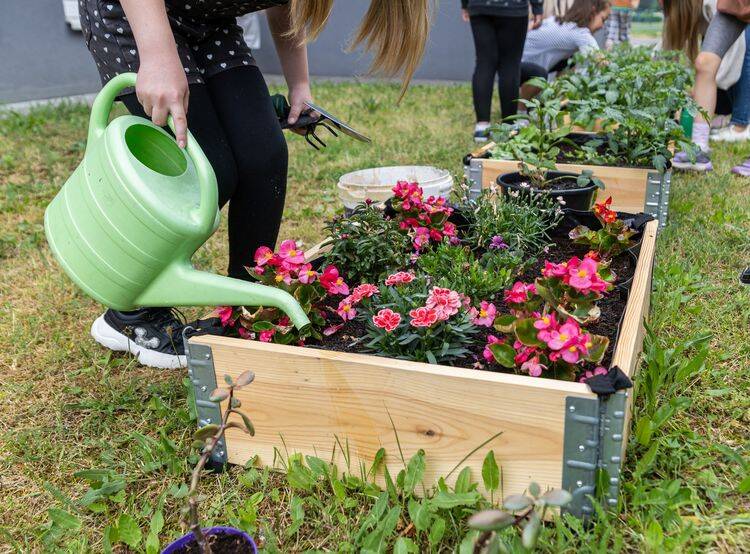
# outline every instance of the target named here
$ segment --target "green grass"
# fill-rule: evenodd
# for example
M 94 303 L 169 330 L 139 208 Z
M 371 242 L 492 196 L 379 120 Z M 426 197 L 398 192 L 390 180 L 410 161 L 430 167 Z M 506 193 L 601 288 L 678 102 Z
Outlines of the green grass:
M 151 528 L 163 544 L 180 533 L 177 513 L 188 469 L 187 455 L 194 422 L 187 408 L 184 371 L 153 371 L 101 350 L 88 336 L 88 324 L 102 309 L 80 293 L 58 269 L 43 238 L 42 211 L 79 161 L 84 149 L 88 110 L 80 106 L 64 106 L 0 120 L 0 452 L 0 552 L 60 551 L 101 552 L 109 541 L 124 540 L 143 552 Z M 708 176 L 677 175 L 673 180 L 670 226 L 660 235 L 646 357 L 638 380 L 634 425 L 628 448 L 620 513 L 604 515 L 587 530 L 571 519 L 545 528 L 541 549 L 550 552 L 749 552 L 750 545 L 750 290 L 737 285 L 737 272 L 750 262 L 750 182 L 728 175 L 729 164 L 750 153 L 745 146 L 716 147 L 716 173 Z M 325 152 L 315 153 L 298 137 L 291 137 L 291 176 L 282 237 L 303 238 L 309 245 L 321 237 L 323 223 L 338 210 L 334 184 L 340 174 L 358 168 L 391 164 L 432 164 L 460 173 L 462 155 L 471 148 L 472 113 L 469 87 L 414 86 L 400 105 L 395 105 L 398 89 L 390 85 L 320 84 L 315 90 L 317 99 L 373 135 L 373 146 L 333 139 Z M 206 475 L 204 515 L 209 522 L 232 523 L 261 531 L 268 539 L 269 551 L 342 550 L 378 530 L 392 509 L 401 508 L 393 533 L 417 539 L 423 552 L 429 548 L 428 532 L 414 533 L 408 507 L 392 499 L 378 500 L 377 490 L 353 479 L 336 486 L 296 464 L 291 474 L 237 467 L 222 475 Z M 463 508 L 438 511 L 447 523 L 442 539 L 431 548 L 449 553 L 461 540 Z M 200 265 L 223 269 L 226 263 L 226 231 L 224 225 L 197 257 Z
M 634 21 L 631 30 L 632 37 L 653 39 L 661 37 L 663 24 L 662 22 L 644 22 Z

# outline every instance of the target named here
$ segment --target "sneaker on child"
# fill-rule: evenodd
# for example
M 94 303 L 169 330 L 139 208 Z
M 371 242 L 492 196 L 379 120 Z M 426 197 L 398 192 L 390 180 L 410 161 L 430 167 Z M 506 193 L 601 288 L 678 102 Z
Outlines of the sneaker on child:
M 712 171 L 713 168 L 709 154 L 701 149 L 695 156 L 695 159 L 691 159 L 691 155 L 684 151 L 677 153 L 672 160 L 672 164 L 674 168 L 687 171 L 708 172 Z
M 151 367 L 166 369 L 173 369 L 187 366 L 182 336 L 185 325 L 170 308 L 146 308 L 132 312 L 119 312 L 111 309 L 95 320 L 91 328 L 91 335 L 100 344 L 114 351 L 132 353 L 141 364 Z
M 746 126 L 743 130 L 738 130 L 735 125 L 730 125 L 717 131 L 716 134 L 711 137 L 711 140 L 722 142 L 736 142 L 747 141 L 750 137 L 750 126 Z

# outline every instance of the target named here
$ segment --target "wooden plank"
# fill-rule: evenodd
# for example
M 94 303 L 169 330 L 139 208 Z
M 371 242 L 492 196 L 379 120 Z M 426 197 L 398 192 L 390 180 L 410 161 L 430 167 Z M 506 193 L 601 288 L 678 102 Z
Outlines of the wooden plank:
M 348 446 L 351 458 L 348 471 L 359 474 L 360 462 L 369 468 L 379 447 L 386 448 L 388 469 L 395 474 L 402 468 L 396 434 L 406 460 L 420 449 L 426 450 L 427 468 L 425 483 L 429 486 L 451 471 L 464 456 L 498 433 L 503 433 L 467 459 L 474 478 L 481 481 L 481 464 L 488 450 L 493 449 L 504 473 L 505 494 L 521 493 L 532 479 L 544 487 L 561 487 L 565 397 L 570 396 L 595 397 L 584 384 L 403 361 L 359 354 L 343 353 L 206 336 L 190 339 L 211 347 L 219 383 L 225 373 L 235 377 L 248 368 L 257 373 L 255 383 L 238 394 L 257 429 L 253 439 L 231 429 L 227 437 L 229 462 L 242 465 L 257 454 L 262 464 L 273 465 L 275 451 L 314 455 L 336 462 L 343 471 L 348 468 L 335 439 Z
M 612 208 L 616 210 L 631 213 L 643 212 L 645 207 L 648 176 L 655 169 L 635 168 L 628 168 L 609 166 L 598 166 L 583 164 L 557 164 L 558 170 L 578 173 L 584 170 L 590 170 L 605 183 L 606 189 L 597 193 L 600 201 L 610 196 L 613 198 Z M 482 187 L 487 188 L 495 184 L 499 174 L 518 171 L 518 161 L 508 160 L 484 159 L 482 163 Z
M 617 366 L 634 381 L 639 367 L 645 333 L 645 321 L 649 314 L 652 284 L 653 266 L 655 257 L 658 222 L 652 221 L 646 225 L 643 237 L 636 271 L 631 288 L 617 343 L 613 357 L 612 364 Z M 624 458 L 630 427 L 634 397 L 632 388 L 629 392 L 626 410 L 623 437 L 622 460 Z

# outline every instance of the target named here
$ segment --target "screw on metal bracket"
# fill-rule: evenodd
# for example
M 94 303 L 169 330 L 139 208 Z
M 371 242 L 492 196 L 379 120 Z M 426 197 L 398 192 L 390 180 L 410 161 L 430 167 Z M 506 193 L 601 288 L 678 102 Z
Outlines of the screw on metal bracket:
M 623 391 L 610 396 L 601 403 L 600 430 L 600 452 L 598 465 L 600 469 L 606 472 L 607 478 L 607 489 L 605 493 L 606 502 L 611 507 L 617 507 L 619 491 L 623 444 L 625 415 L 628 396 L 629 392 Z
M 588 517 L 594 512 L 589 497 L 595 494 L 596 473 L 598 457 L 599 435 L 599 400 L 590 398 L 567 397 L 566 402 L 563 458 L 563 464 L 562 487 L 573 494 L 573 501 L 566 507 L 566 511 L 577 517 Z

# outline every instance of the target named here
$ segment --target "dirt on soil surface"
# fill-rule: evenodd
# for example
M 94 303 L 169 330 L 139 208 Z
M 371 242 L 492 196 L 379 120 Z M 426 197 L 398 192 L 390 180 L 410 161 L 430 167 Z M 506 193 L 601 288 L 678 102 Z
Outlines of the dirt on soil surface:
M 619 285 L 597 304 L 601 310 L 601 318 L 593 324 L 587 325 L 587 329 L 592 333 L 608 337 L 611 343 L 601 364 L 607 368 L 610 364 L 619 327 L 627 302 L 627 289 Z M 572 243 L 563 230 L 551 237 L 552 244 L 545 253 L 522 273 L 517 280 L 529 282 L 540 276 L 545 260 L 555 263 L 566 261 L 573 256 L 583 257 L 589 250 L 584 246 Z M 320 344 L 308 343 L 309 347 L 335 351 L 365 353 L 365 349 L 355 341 L 365 335 L 366 324 L 356 319 L 349 322 L 337 333 L 322 340 Z M 483 364 L 482 354 L 488 334 L 499 334 L 492 329 L 483 328 L 475 335 L 476 343 L 470 348 L 471 354 L 465 358 L 454 361 L 451 365 L 467 368 L 476 368 Z M 613 259 L 610 266 L 616 277 L 616 285 L 629 282 L 635 274 L 635 259 L 627 252 Z M 500 300 L 495 302 L 500 313 L 508 313 L 506 305 Z M 333 299 L 329 307 L 335 309 L 340 298 Z M 499 371 L 508 371 L 494 364 L 491 369 Z M 331 321 L 335 321 L 335 312 L 331 316 Z
M 244 537 L 240 535 L 234 535 L 226 533 L 217 533 L 208 536 L 208 541 L 213 554 L 249 554 L 253 552 L 252 548 L 246 541 Z M 178 551 L 177 554 L 201 554 L 201 551 L 196 542 L 191 542 L 185 547 Z

